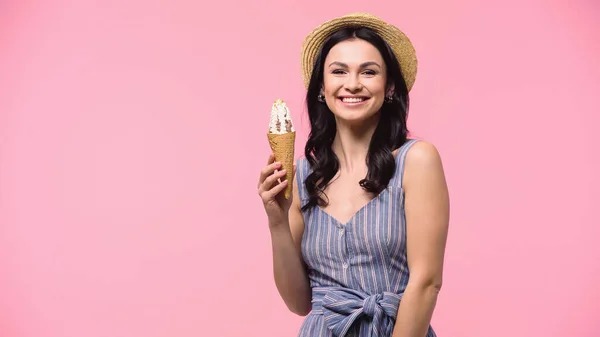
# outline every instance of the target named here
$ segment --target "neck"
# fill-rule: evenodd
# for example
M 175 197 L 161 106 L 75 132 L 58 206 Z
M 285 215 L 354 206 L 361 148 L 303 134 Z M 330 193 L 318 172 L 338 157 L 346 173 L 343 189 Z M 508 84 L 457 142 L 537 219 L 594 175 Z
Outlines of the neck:
M 377 126 L 379 119 L 377 114 L 371 120 L 352 125 L 341 121 L 336 121 L 336 135 L 332 147 L 333 151 L 339 159 L 340 163 L 340 170 L 347 172 L 351 172 L 364 169 L 371 140 Z

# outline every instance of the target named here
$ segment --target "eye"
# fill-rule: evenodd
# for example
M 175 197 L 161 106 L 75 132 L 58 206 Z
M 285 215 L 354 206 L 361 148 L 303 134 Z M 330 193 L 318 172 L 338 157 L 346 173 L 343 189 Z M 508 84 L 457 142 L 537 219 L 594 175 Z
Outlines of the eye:
M 369 76 L 373 76 L 377 74 L 377 72 L 373 70 L 368 70 L 364 71 L 364 74 Z
M 339 75 L 344 74 L 344 70 L 339 69 L 335 69 L 332 71 L 332 75 L 333 74 Z

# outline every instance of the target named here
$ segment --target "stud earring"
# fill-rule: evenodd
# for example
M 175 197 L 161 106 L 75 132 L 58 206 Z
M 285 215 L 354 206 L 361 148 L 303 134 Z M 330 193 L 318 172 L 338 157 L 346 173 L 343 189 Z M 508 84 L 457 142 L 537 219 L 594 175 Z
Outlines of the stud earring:
M 325 96 L 321 94 L 320 93 L 317 97 L 317 100 L 322 103 L 326 102 L 325 101 Z
M 385 99 L 385 103 L 392 103 L 393 101 L 393 97 L 391 94 L 390 96 L 386 96 Z

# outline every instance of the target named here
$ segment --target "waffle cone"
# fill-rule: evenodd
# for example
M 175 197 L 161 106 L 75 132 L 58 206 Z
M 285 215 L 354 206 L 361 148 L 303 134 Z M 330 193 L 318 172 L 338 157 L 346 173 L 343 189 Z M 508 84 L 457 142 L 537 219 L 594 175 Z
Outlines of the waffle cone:
M 271 149 L 275 157 L 275 161 L 282 162 L 282 169 L 287 169 L 286 178 L 288 184 L 285 190 L 285 198 L 289 199 L 291 195 L 293 186 L 294 147 L 295 141 L 295 131 L 282 134 L 276 134 L 268 133 L 268 138 Z

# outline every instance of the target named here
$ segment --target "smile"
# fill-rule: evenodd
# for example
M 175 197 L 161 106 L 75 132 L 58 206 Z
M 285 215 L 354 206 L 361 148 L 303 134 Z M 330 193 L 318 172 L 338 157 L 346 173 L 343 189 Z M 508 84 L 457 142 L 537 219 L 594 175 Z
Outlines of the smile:
M 347 104 L 351 104 L 353 105 L 362 103 L 368 100 L 370 98 L 366 97 L 340 97 L 340 99 L 343 103 Z

